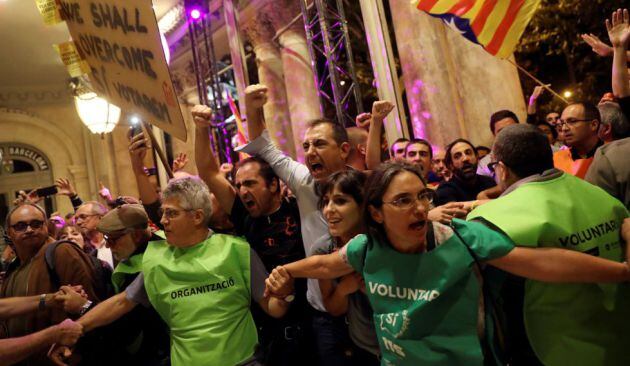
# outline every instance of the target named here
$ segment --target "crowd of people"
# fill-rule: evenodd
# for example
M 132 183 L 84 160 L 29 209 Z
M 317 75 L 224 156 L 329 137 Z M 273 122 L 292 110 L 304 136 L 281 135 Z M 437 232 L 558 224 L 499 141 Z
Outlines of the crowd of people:
M 529 100 L 527 122 L 522 124 L 515 113 L 504 109 L 489 116 L 489 127 L 495 141 L 490 149 L 459 137 L 443 148 L 423 139 L 400 139 L 383 144 L 383 123 L 395 105 L 379 100 L 349 128 L 326 118 L 310 121 L 303 140 L 304 163 L 283 154 L 271 140 L 262 114 L 268 91 L 264 85 L 250 85 L 245 92 L 249 142 L 238 151 L 250 155 L 233 166 L 219 163 L 213 154 L 208 136 L 212 110 L 202 104 L 191 109 L 195 125 L 194 156 L 198 177 L 185 172 L 188 157 L 180 154 L 173 164 L 174 176 L 160 192 L 143 165 L 150 143 L 143 133 L 130 134 L 129 154 L 140 197 L 114 197 L 101 185 L 101 201 L 83 202 L 68 179 L 57 178 L 58 195 L 68 196 L 75 212 L 48 216 L 38 204 L 37 193 L 22 194 L 6 217 L 6 239 L 10 244 L 2 254 L 3 272 L 0 294 L 0 364 L 170 365 L 517 365 L 630 365 L 630 268 L 630 184 L 630 85 L 627 68 L 630 27 L 628 11 L 618 10 L 606 24 L 612 45 L 612 91 L 597 104 L 575 102 L 538 120 L 536 103 L 544 87 L 536 87 Z M 604 47 L 599 40 L 588 34 L 583 38 L 597 51 Z

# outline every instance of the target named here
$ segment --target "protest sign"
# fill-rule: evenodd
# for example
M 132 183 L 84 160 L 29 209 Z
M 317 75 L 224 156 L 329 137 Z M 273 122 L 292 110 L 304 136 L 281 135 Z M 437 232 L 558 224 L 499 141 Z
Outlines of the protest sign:
M 53 48 L 56 50 L 65 66 L 66 66 L 67 70 L 71 77 L 79 77 L 87 73 L 89 73 L 90 69 L 89 64 L 83 59 L 81 57 L 75 47 L 74 42 L 64 42 L 64 43 L 53 45 Z
M 160 35 L 151 0 L 57 0 L 62 17 L 66 22 L 75 45 L 81 57 L 87 61 L 90 67 L 89 77 L 93 88 L 96 93 L 127 112 L 137 114 L 144 120 L 164 130 L 173 136 L 186 142 L 187 136 L 185 124 L 172 83 L 162 46 Z
M 54 25 L 59 23 L 63 21 L 60 15 L 59 10 L 56 3 L 56 0 L 36 0 L 36 5 L 44 21 L 44 24 L 49 25 Z

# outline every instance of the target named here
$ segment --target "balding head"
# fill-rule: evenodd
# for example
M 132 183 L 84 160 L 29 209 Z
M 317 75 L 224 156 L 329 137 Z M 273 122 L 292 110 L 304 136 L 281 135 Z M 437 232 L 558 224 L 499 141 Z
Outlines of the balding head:
M 601 125 L 599 131 L 599 138 L 608 142 L 614 140 L 622 139 L 630 136 L 630 123 L 618 104 L 613 102 L 604 102 L 597 106 L 601 117 Z
M 8 236 L 13 243 L 20 260 L 24 261 L 33 257 L 46 242 L 48 238 L 47 221 L 45 212 L 40 207 L 33 204 L 21 204 L 12 209 L 7 216 L 6 225 Z
M 349 154 L 347 160 L 347 164 L 354 167 L 355 169 L 364 170 L 366 169 L 365 164 L 365 160 L 368 136 L 368 132 L 364 129 L 356 127 L 350 127 L 346 129 L 350 146 Z
M 83 234 L 87 236 L 97 232 L 97 226 L 101 218 L 109 211 L 104 205 L 99 202 L 95 201 L 88 201 L 79 207 L 76 212 L 75 216 L 76 220 L 76 224 L 80 227 Z
M 361 145 L 366 146 L 368 137 L 368 132 L 364 129 L 356 127 L 350 127 L 346 129 L 348 136 L 349 142 L 353 150 L 357 145 Z

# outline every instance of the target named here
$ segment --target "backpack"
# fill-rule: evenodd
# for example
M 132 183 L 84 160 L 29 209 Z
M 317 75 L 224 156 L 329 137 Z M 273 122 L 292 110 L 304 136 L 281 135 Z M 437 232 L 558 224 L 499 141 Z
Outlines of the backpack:
M 68 244 L 78 252 L 83 260 L 88 264 L 95 278 L 94 289 L 96 293 L 102 301 L 114 295 L 115 293 L 111 279 L 112 273 L 112 269 L 106 262 L 102 261 L 94 256 L 86 254 L 77 244 L 69 240 L 58 240 L 49 245 L 46 249 L 45 256 L 45 260 L 51 280 L 56 289 L 62 285 L 58 275 L 55 268 L 55 252 L 58 246 L 62 244 Z

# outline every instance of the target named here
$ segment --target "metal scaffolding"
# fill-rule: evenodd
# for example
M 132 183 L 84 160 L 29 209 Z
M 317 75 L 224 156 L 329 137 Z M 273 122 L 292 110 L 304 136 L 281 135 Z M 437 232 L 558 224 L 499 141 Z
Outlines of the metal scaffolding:
M 224 92 L 220 81 L 219 68 L 217 63 L 211 29 L 211 15 L 204 6 L 200 19 L 193 19 L 188 15 L 187 19 L 193 63 L 193 67 L 196 79 L 198 96 L 200 103 L 210 107 L 213 111 L 213 117 L 209 137 L 216 156 L 223 162 L 232 163 L 233 148 L 230 140 L 231 134 L 228 130 L 223 106 L 228 105 L 224 97 Z
M 300 0 L 307 41 L 312 62 L 312 67 L 316 80 L 323 116 L 330 107 L 334 107 L 337 121 L 345 126 L 354 125 L 354 120 L 356 115 L 363 112 L 362 96 L 357 80 L 344 9 L 343 0 Z M 309 6 L 308 2 L 312 2 L 315 6 Z

